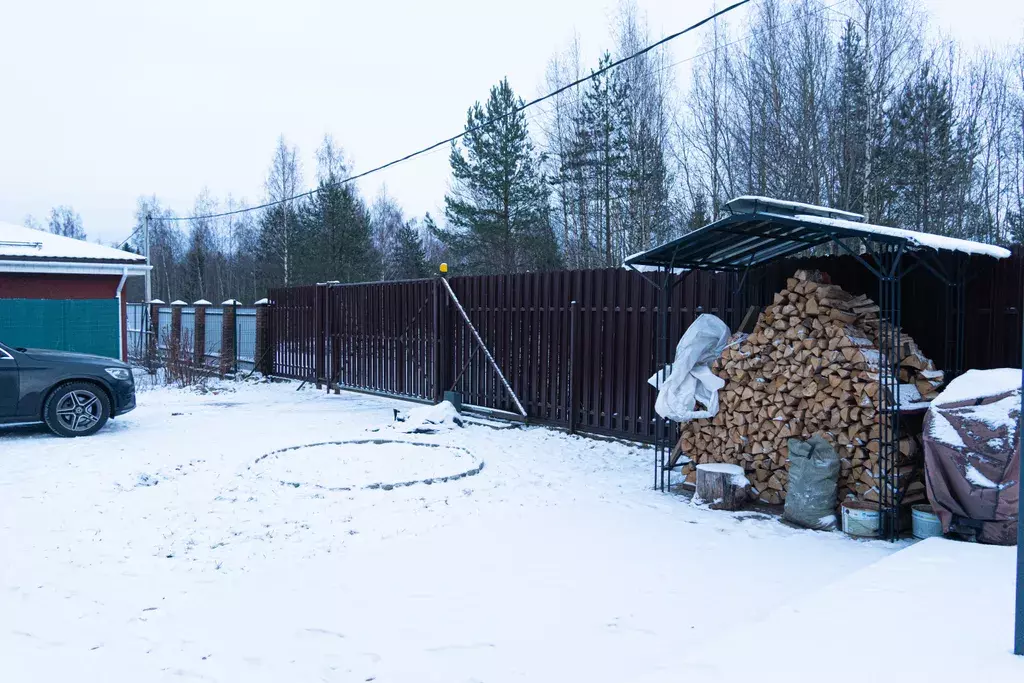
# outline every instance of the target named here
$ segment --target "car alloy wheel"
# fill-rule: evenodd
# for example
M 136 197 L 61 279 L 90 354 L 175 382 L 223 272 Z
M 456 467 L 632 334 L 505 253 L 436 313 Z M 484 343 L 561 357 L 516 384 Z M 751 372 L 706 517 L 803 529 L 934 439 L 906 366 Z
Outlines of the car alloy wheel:
M 58 403 L 56 409 L 57 417 L 63 427 L 73 432 L 84 432 L 89 430 L 101 419 L 103 412 L 103 406 L 98 396 L 91 391 L 84 389 L 77 389 L 65 395 Z

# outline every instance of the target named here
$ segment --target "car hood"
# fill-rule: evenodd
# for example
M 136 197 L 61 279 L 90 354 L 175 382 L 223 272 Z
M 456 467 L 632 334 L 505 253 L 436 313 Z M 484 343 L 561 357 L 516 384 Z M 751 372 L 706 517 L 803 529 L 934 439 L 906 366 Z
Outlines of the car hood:
M 129 368 L 129 366 L 116 359 L 95 355 L 64 351 L 47 349 L 28 348 L 23 352 L 28 356 L 36 360 L 66 362 L 71 362 L 108 367 L 114 367 Z

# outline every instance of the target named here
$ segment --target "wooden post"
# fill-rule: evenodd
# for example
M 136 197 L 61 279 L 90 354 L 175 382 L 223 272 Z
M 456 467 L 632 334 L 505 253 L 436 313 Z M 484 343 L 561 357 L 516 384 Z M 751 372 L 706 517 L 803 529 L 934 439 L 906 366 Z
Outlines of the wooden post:
M 1020 473 L 1024 472 L 1024 434 L 1021 429 L 1024 425 L 1024 411 L 1021 411 L 1018 422 L 1018 459 L 1020 466 L 1017 478 L 1019 491 L 1018 512 L 1016 591 L 1015 628 L 1014 654 L 1024 656 L 1024 485 L 1019 483 L 1021 479 Z M 1022 360 L 1024 360 L 1024 329 L 1022 329 Z M 1022 370 L 1022 391 L 1024 391 L 1024 370 Z

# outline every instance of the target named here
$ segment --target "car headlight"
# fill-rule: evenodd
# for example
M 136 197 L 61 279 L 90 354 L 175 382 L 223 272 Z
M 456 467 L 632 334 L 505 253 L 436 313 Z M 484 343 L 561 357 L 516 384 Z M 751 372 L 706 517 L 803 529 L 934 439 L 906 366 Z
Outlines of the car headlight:
M 128 381 L 131 377 L 130 369 L 122 368 L 106 368 L 105 372 L 113 378 L 122 381 Z

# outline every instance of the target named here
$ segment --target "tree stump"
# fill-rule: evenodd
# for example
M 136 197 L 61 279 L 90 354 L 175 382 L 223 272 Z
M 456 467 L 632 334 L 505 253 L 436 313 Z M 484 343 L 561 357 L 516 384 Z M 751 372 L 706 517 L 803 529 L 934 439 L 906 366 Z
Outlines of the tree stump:
M 738 510 L 750 499 L 749 483 L 741 466 L 732 464 L 716 463 L 698 465 L 696 469 L 696 488 L 695 501 L 708 504 L 711 509 L 722 510 Z

